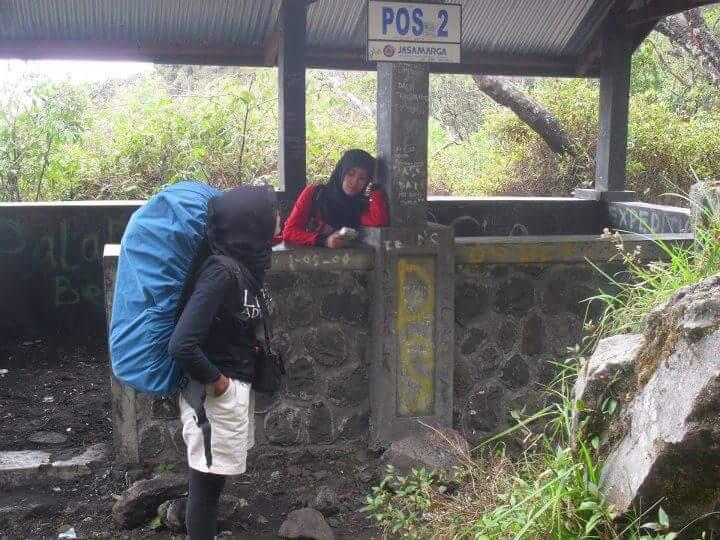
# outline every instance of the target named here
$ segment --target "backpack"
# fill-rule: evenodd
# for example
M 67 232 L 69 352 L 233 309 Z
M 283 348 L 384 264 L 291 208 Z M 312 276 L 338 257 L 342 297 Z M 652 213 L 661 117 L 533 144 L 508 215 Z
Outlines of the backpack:
M 205 235 L 208 201 L 222 194 L 219 190 L 195 181 L 184 181 L 164 189 L 133 214 L 123 235 L 116 275 L 114 296 L 109 333 L 109 342 L 111 365 L 116 378 L 140 392 L 156 395 L 169 395 L 178 389 L 181 377 L 180 368 L 168 353 L 168 346 L 175 324 L 184 284 L 194 257 Z

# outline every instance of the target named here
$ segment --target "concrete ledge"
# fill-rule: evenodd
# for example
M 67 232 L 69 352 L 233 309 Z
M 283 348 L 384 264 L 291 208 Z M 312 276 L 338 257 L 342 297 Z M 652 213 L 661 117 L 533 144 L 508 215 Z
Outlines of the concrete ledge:
M 691 233 L 690 210 L 686 208 L 637 202 L 628 203 L 614 202 L 608 204 L 604 211 L 608 214 L 604 219 L 610 228 L 628 232 L 644 234 Z
M 271 273 L 284 272 L 324 271 L 353 270 L 371 270 L 374 265 L 374 250 L 369 248 L 337 249 L 288 247 L 282 244 L 273 248 L 272 267 Z M 116 244 L 109 244 L 104 246 L 103 259 L 119 257 L 120 245 Z
M 35 450 L 0 452 L 0 486 L 7 488 L 42 482 L 48 479 L 65 480 L 70 480 L 92 474 L 91 464 L 107 461 L 110 454 L 108 447 L 104 444 L 96 444 L 84 450 L 80 449 L 53 453 Z
M 456 239 L 455 250 L 456 265 L 463 264 L 541 263 L 568 263 L 583 262 L 587 259 L 594 261 L 607 261 L 617 254 L 617 250 L 613 242 L 596 236 L 561 236 L 536 236 L 489 238 L 482 237 Z M 692 245 L 692 234 L 669 234 L 652 237 L 631 234 L 622 236 L 627 250 L 633 251 L 637 245 L 642 246 L 642 255 L 644 260 L 656 260 L 664 258 L 664 253 L 653 240 L 659 240 L 669 243 L 680 243 Z
M 552 263 L 566 263 L 582 262 L 588 259 L 595 261 L 607 261 L 618 253 L 614 243 L 595 235 L 556 235 L 552 236 L 486 237 L 455 238 L 455 264 Z M 272 273 L 291 272 L 347 270 L 371 270 L 374 266 L 374 251 L 370 248 L 329 250 L 321 248 L 290 248 L 281 245 L 274 248 Z M 692 245 L 692 234 L 681 233 L 650 236 L 635 234 L 624 234 L 623 238 L 627 249 L 631 251 L 638 245 L 642 246 L 643 260 L 656 260 L 664 258 L 664 253 L 654 241 L 659 240 L 667 243 Z M 118 258 L 120 245 L 105 245 L 104 258 Z
M 287 246 L 282 244 L 273 248 L 272 268 L 271 272 L 329 271 L 338 270 L 369 270 L 373 268 L 375 259 L 374 250 L 370 248 L 335 249 Z

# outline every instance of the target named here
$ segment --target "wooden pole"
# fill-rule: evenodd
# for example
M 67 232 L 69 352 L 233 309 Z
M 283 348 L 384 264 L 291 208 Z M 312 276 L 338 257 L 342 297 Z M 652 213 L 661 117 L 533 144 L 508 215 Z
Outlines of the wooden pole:
M 292 0 L 283 0 L 278 16 L 278 58 L 279 140 L 280 145 L 278 167 L 279 171 L 280 189 L 284 191 L 281 201 L 285 214 L 290 209 L 306 184 L 306 123 L 305 100 L 305 57 L 306 35 L 306 3 Z

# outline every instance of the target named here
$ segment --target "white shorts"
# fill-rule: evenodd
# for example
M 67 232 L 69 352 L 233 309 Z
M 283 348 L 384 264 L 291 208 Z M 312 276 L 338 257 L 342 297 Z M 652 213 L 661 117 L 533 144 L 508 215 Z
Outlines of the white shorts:
M 239 475 L 246 471 L 247 451 L 254 446 L 254 394 L 250 384 L 230 378 L 230 386 L 220 397 L 214 397 L 212 389 L 208 387 L 205 408 L 211 428 L 212 465 L 208 468 L 205 456 L 202 432 L 196 423 L 194 411 L 180 394 L 179 401 L 184 440 L 187 448 L 188 463 L 190 468 L 203 472 L 224 475 Z

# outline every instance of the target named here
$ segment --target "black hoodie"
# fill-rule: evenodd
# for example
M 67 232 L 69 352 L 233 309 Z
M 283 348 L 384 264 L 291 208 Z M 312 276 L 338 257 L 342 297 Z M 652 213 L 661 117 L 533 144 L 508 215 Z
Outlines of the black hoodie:
M 226 192 L 220 197 L 211 200 L 208 209 L 207 235 L 188 279 L 189 294 L 170 341 L 169 352 L 190 378 L 206 384 L 214 382 L 222 375 L 252 383 L 254 378 L 254 358 L 252 350 L 255 340 L 255 326 L 262 315 L 261 304 L 265 271 L 270 265 L 277 202 L 274 192 L 270 188 L 241 186 Z

